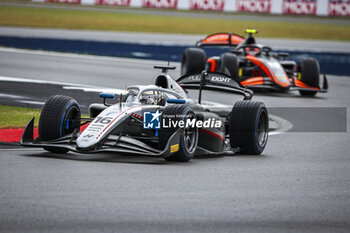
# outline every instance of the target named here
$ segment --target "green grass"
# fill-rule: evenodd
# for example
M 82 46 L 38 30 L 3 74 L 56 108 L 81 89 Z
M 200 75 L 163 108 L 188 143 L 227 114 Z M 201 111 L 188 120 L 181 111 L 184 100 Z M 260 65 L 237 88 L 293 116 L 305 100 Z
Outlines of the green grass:
M 35 117 L 34 127 L 38 127 L 39 120 L 41 111 L 41 109 L 37 109 L 22 107 L 8 106 L 4 105 L 0 105 L 0 129 L 17 128 L 24 128 L 29 121 L 30 120 L 34 117 Z M 83 118 L 89 118 L 89 116 L 85 114 L 81 114 Z
M 110 12 L 93 11 L 58 9 L 52 9 L 0 6 L 0 25 L 7 26 L 18 26 L 31 27 L 54 28 L 81 29 L 120 31 L 153 32 L 173 33 L 196 34 L 209 34 L 222 31 L 233 32 L 241 34 L 245 28 L 255 28 L 259 30 L 259 37 L 282 38 L 317 39 L 336 40 L 350 41 L 350 26 L 346 25 L 328 24 L 267 21 L 252 21 L 221 19 L 213 19 L 185 17 L 167 16 L 144 14 L 133 14 Z
M 8 106 L 0 105 L 0 128 L 22 128 L 26 126 L 26 125 L 33 116 L 35 116 L 35 128 L 36 126 L 37 128 L 41 110 L 39 109 L 33 109 L 29 108 L 21 107 Z

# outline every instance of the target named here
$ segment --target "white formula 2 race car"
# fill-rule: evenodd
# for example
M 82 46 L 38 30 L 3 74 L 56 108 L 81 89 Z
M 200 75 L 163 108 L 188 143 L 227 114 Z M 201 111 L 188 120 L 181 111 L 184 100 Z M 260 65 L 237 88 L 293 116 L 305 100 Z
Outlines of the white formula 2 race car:
M 234 153 L 251 154 L 262 154 L 268 139 L 269 121 L 267 110 L 263 102 L 250 101 L 253 95 L 252 91 L 241 87 L 236 81 L 226 74 L 204 71 L 200 73 L 191 75 L 184 75 L 176 81 L 168 75 L 168 69 L 176 69 L 172 66 L 154 66 L 163 71 L 156 77 L 155 85 L 128 87 L 125 95 L 120 95 L 118 103 L 110 105 L 105 102 L 107 98 L 116 98 L 114 94 L 103 93 L 99 94 L 103 99 L 103 104 L 94 103 L 89 106 L 90 119 L 82 119 L 79 105 L 72 97 L 56 95 L 49 98 L 42 110 L 39 123 L 39 138 L 33 139 L 33 131 L 34 117 L 27 125 L 20 142 L 22 146 L 42 147 L 46 150 L 55 153 L 66 153 L 70 151 L 81 153 L 114 152 L 118 154 L 131 155 L 143 155 L 164 158 L 169 161 L 188 161 L 198 154 L 230 154 Z M 231 111 L 225 114 L 211 110 L 201 104 L 202 90 L 213 90 L 242 95 L 245 99 L 235 102 Z M 198 100 L 189 98 L 186 89 L 199 89 Z M 90 123 L 84 131 L 80 133 L 80 127 L 85 123 Z

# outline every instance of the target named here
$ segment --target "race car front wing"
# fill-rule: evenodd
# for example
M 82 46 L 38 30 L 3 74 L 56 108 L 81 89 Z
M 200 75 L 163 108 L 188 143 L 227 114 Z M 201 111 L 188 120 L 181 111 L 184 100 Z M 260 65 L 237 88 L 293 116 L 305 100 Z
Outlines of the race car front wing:
M 54 140 L 48 141 L 41 141 L 40 137 L 34 139 L 33 135 L 34 123 L 34 118 L 32 118 L 26 126 L 21 139 L 20 144 L 24 146 L 33 147 L 58 148 L 63 148 L 73 152 L 90 154 L 92 153 L 111 152 L 128 155 L 143 155 L 147 156 L 164 158 L 169 156 L 173 153 L 177 152 L 179 148 L 181 129 L 178 129 L 169 139 L 167 144 L 163 150 L 161 150 L 152 147 L 141 141 L 128 136 L 118 135 L 109 135 L 103 142 L 88 150 L 82 150 L 76 147 L 76 140 L 81 133 L 76 130 L 70 134 Z
M 252 77 L 240 82 L 242 85 L 251 88 L 255 90 L 257 90 L 262 89 L 260 90 L 266 89 L 279 91 L 282 89 L 281 88 L 275 85 L 273 81 L 271 81 L 271 79 L 267 77 Z M 323 75 L 322 86 L 318 87 L 313 87 L 308 85 L 294 77 L 290 79 L 291 81 L 291 86 L 290 86 L 285 90 L 294 91 L 302 90 L 307 91 L 315 91 L 319 92 L 324 93 L 328 92 L 328 81 L 326 75 Z

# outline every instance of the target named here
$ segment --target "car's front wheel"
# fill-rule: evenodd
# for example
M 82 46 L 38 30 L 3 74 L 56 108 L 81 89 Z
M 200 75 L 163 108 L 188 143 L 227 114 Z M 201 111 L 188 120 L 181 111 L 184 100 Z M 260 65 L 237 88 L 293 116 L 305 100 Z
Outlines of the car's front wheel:
M 73 98 L 66 96 L 59 95 L 55 95 L 50 97 L 43 107 L 40 117 L 39 124 L 39 136 L 42 141 L 50 141 L 64 136 L 71 133 L 76 129 L 80 129 L 81 116 L 80 109 L 78 103 Z M 43 147 L 48 151 L 56 153 L 64 153 L 68 152 L 68 149 L 56 147 Z
M 320 77 L 319 64 L 317 60 L 313 58 L 309 58 L 305 59 L 300 60 L 300 69 L 301 81 L 308 85 L 312 87 L 319 87 Z M 300 94 L 304 96 L 315 96 L 317 93 L 317 91 L 303 90 L 299 90 Z

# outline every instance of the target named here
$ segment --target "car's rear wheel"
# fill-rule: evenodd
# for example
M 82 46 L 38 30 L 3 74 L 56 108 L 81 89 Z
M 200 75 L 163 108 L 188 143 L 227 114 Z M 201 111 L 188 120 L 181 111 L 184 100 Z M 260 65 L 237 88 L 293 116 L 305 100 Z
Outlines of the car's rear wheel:
M 181 75 L 192 74 L 198 73 L 202 72 L 205 68 L 206 62 L 206 55 L 204 50 L 199 48 L 187 48 L 184 52 L 182 57 L 181 68 Z
M 229 75 L 230 76 L 235 80 L 240 81 L 238 80 L 239 74 L 239 63 L 238 59 L 236 55 L 231 53 L 225 53 L 220 56 L 221 63 L 220 70 L 221 72 Z
M 73 98 L 66 96 L 59 95 L 55 95 L 50 97 L 43 107 L 40 117 L 39 124 L 39 136 L 42 141 L 50 141 L 64 136 L 73 132 L 75 129 L 80 128 L 81 115 L 79 105 Z M 68 149 L 56 147 L 43 147 L 48 151 L 56 153 L 64 153 L 68 152 Z
M 173 153 L 168 157 L 164 158 L 168 161 L 186 162 L 193 158 L 195 154 L 197 148 L 198 142 L 198 129 L 195 127 L 185 127 L 182 132 L 180 136 L 180 142 L 178 146 L 178 151 Z M 180 120 L 184 121 L 196 119 L 196 116 L 194 112 L 189 106 L 185 105 L 180 105 L 173 104 L 175 105 L 168 105 L 164 110 L 162 114 L 162 118 L 168 126 L 170 121 L 180 121 Z M 159 138 L 160 148 L 164 149 L 169 139 L 175 131 L 179 130 L 179 127 L 171 127 L 169 128 L 161 128 L 159 131 Z
M 313 58 L 309 58 L 305 59 L 300 60 L 300 67 L 301 81 L 308 85 L 312 87 L 319 87 L 320 77 L 319 64 L 317 60 Z M 300 94 L 306 96 L 315 96 L 317 93 L 317 91 L 303 90 L 299 90 Z
M 229 134 L 231 146 L 235 147 L 239 147 L 240 151 L 245 154 L 250 154 L 257 155 L 262 153 L 266 145 L 268 138 L 269 124 L 268 113 L 264 103 L 260 102 L 244 100 L 236 102 L 230 114 L 229 121 Z

